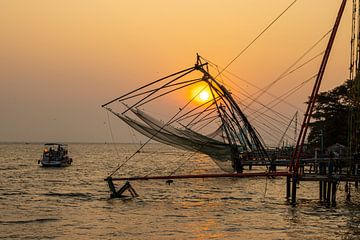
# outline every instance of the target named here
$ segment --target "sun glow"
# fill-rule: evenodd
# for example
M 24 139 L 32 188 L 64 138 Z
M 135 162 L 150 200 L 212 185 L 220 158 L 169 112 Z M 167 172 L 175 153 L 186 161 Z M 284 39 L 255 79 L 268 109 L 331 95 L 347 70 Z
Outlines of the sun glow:
M 202 101 L 206 101 L 209 100 L 210 96 L 210 93 L 208 91 L 204 90 L 199 93 L 199 97 Z
M 193 88 L 192 86 L 191 91 L 190 98 L 196 101 L 197 102 L 202 104 L 211 100 L 212 99 L 213 99 L 211 91 L 208 85 L 203 83 L 199 84 L 196 84 Z

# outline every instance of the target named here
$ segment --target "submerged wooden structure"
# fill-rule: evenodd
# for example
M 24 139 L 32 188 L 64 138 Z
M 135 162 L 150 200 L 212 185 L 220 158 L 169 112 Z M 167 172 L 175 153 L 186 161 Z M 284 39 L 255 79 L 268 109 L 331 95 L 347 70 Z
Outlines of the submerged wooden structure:
M 319 200 L 329 205 L 336 206 L 336 198 L 337 188 L 340 182 L 346 182 L 347 197 L 350 197 L 350 183 L 357 185 L 360 180 L 358 173 L 360 163 L 357 155 L 350 155 L 346 160 L 332 157 L 326 158 L 313 158 L 307 159 L 302 155 L 304 143 L 314 107 L 328 61 L 347 1 L 342 0 L 313 88 L 295 147 L 292 151 L 292 155 L 282 159 L 270 157 L 269 150 L 265 148 L 261 137 L 253 127 L 228 90 L 213 76 L 209 72 L 207 68 L 207 62 L 203 62 L 199 55 L 195 66 L 167 76 L 145 85 L 102 105 L 107 110 L 119 118 L 137 131 L 150 139 L 104 180 L 108 183 L 112 197 L 122 197 L 124 192 L 128 190 L 133 197 L 138 195 L 128 181 L 155 180 L 191 179 L 202 178 L 241 178 L 264 177 L 286 177 L 286 197 L 291 204 L 295 205 L 297 200 L 297 191 L 300 181 L 306 181 L 319 182 Z M 218 174 L 198 174 L 159 176 L 113 177 L 114 173 L 139 152 L 149 140 L 153 140 L 184 149 L 209 155 L 225 172 Z M 139 107 L 164 96 L 199 82 L 204 82 L 211 92 L 211 99 L 200 106 L 188 109 L 189 103 L 185 104 L 171 119 L 166 122 L 159 121 L 141 111 Z M 201 134 L 193 130 L 193 126 L 205 126 L 213 122 L 216 117 L 221 123 L 220 127 L 210 134 Z M 245 167 L 251 167 L 256 165 L 267 166 L 268 172 L 247 172 L 243 171 Z M 359 52 L 359 31 L 355 31 L 355 25 L 360 25 L 359 23 L 353 23 L 353 46 Z M 122 102 L 125 110 L 119 113 L 108 106 L 115 102 Z M 180 81 L 183 77 L 198 71 L 202 76 L 190 80 Z M 117 191 L 113 181 L 126 181 L 124 186 Z M 275 171 L 280 166 L 286 167 L 287 171 Z M 140 121 L 126 114 L 129 113 L 135 114 Z M 347 162 L 346 166 L 339 166 L 338 161 Z M 231 165 L 230 170 L 222 165 L 226 163 Z M 355 10 L 360 4 L 353 0 Z M 134 100 L 129 106 L 125 101 L 127 100 Z M 179 123 L 181 127 L 173 127 L 173 123 Z M 358 12 L 354 10 L 353 17 L 354 21 Z M 359 59 L 351 60 L 359 65 Z M 359 152 L 357 141 L 356 147 L 354 152 Z M 356 75 L 358 74 L 358 70 L 351 69 Z M 354 114 L 353 121 L 358 116 Z M 351 138 L 357 139 L 357 134 Z M 201 106 L 206 110 L 200 110 Z

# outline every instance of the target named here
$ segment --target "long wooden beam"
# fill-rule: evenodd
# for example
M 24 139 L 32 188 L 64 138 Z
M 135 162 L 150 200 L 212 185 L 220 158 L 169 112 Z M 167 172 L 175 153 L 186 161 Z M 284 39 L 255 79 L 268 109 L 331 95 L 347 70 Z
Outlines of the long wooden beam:
M 267 177 L 288 176 L 292 176 L 292 174 L 288 172 L 256 172 L 252 173 L 231 173 L 209 174 L 204 174 L 184 175 L 162 176 L 144 176 L 130 177 L 112 178 L 113 181 L 136 180 L 158 180 L 165 179 L 163 180 L 170 179 L 184 179 L 205 178 L 244 178 L 263 177 Z M 107 181 L 107 178 L 103 180 Z
M 169 75 L 161 78 L 143 86 L 136 89 L 125 94 L 110 101 L 102 105 L 101 106 L 101 107 L 105 107 L 110 104 L 116 101 L 120 100 L 125 97 L 136 92 L 154 84 L 166 79 L 177 75 L 183 73 L 187 71 L 193 70 L 196 67 L 191 67 L 186 69 L 185 69 L 175 73 Z M 206 65 L 207 63 L 203 64 Z
M 299 177 L 301 181 L 332 181 L 337 180 L 335 181 L 350 182 L 356 182 L 360 181 L 360 176 L 338 175 L 337 174 L 331 175 L 323 175 L 309 174 L 305 174 Z

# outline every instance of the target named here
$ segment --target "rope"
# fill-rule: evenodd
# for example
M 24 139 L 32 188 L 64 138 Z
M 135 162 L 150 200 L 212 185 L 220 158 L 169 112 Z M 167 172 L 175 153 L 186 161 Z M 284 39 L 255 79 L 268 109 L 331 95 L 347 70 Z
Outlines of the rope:
M 221 74 L 224 71 L 244 53 L 250 46 L 266 32 L 275 22 L 291 8 L 297 1 L 298 0 L 295 0 L 278 16 L 259 34 L 255 37 L 255 39 L 250 42 L 237 56 L 228 63 L 225 67 L 215 78 Z
M 233 84 L 240 89 L 238 90 L 234 89 L 236 92 L 241 93 L 240 90 L 247 93 L 249 95 L 244 97 L 246 97 L 246 99 L 245 100 L 250 98 L 247 96 L 255 95 L 253 94 L 248 93 L 245 89 L 240 87 L 235 81 L 231 80 L 231 78 L 223 74 L 227 80 Z M 225 71 L 228 73 L 238 79 L 245 82 L 250 85 L 259 90 L 263 90 L 259 87 L 258 87 L 249 81 L 246 80 L 228 71 Z M 298 108 L 294 105 L 286 101 L 282 101 L 282 102 L 295 109 L 298 110 Z M 264 92 L 268 95 L 275 99 L 278 98 L 276 95 L 272 94 L 269 92 Z M 225 86 L 230 86 L 229 84 L 225 84 Z
M 106 111 L 107 115 L 108 124 L 111 137 L 111 141 L 113 142 L 111 142 L 114 147 L 115 150 L 118 158 L 120 158 L 120 155 L 116 146 L 115 143 L 113 134 L 110 120 L 109 113 L 110 112 Z
M 181 167 L 185 165 L 185 163 L 187 163 L 194 155 L 195 157 L 195 154 L 199 151 L 195 151 L 197 152 L 192 153 L 189 157 L 178 166 L 175 170 L 171 172 L 168 176 L 171 176 L 177 172 Z M 183 157 L 185 155 L 184 153 Z
M 251 115 L 256 114 L 258 115 L 253 116 L 254 118 L 258 116 L 263 114 L 272 108 L 276 106 L 281 103 L 281 100 L 283 100 L 289 97 L 298 91 L 308 83 L 312 80 L 317 77 L 317 74 L 312 75 L 312 76 L 301 83 L 278 97 L 278 99 L 275 99 L 267 104 L 268 105 L 272 104 L 271 106 L 263 107 L 253 112 Z M 260 111 L 264 109 L 264 111 L 260 112 Z M 278 102 L 275 102 L 276 101 Z
M 332 32 L 332 28 L 328 31 L 317 41 L 307 50 L 289 67 L 278 77 L 271 83 L 267 86 L 261 89 L 255 85 L 250 81 L 244 79 L 234 74 L 227 70 L 226 71 L 228 73 L 238 79 L 243 81 L 259 90 L 254 93 L 250 95 L 254 97 L 247 107 L 245 109 L 249 107 L 253 102 L 260 103 L 256 100 L 260 97 L 265 93 L 276 99 L 277 99 L 277 97 L 267 91 L 274 85 L 274 84 L 303 67 L 316 59 L 324 54 L 325 51 L 323 51 L 308 60 L 297 67 L 293 69 L 292 68 L 297 64 L 323 40 Z M 208 62 L 212 65 L 217 69 L 220 67 L 216 64 L 207 59 L 202 57 L 202 59 L 203 59 Z M 240 89 L 242 88 L 228 77 L 225 76 L 230 82 Z M 290 106 L 291 106 L 297 110 L 299 110 L 297 107 L 285 101 L 279 100 Z M 225 71 L 225 68 L 217 75 L 219 75 Z
M 145 177 L 151 176 L 150 175 L 159 170 L 161 169 L 159 168 L 157 168 L 151 171 L 147 174 L 146 173 Z M 187 152 L 186 152 L 182 154 L 177 156 L 175 159 L 177 159 L 186 155 L 187 154 L 189 153 Z M 172 173 L 171 172 L 169 176 L 171 176 Z M 148 159 L 148 158 L 149 157 L 145 158 Z
M 311 80 L 317 75 L 314 75 L 293 89 L 291 91 L 284 94 L 279 97 L 274 97 L 274 99 L 268 104 L 273 104 L 271 107 L 273 107 L 277 105 L 281 102 L 287 103 L 283 100 L 288 97 L 294 93 Z M 270 110 L 281 118 L 287 118 L 286 116 L 282 116 L 277 112 L 270 108 L 270 106 L 265 106 L 259 102 L 254 99 L 252 99 L 250 94 L 248 92 L 247 95 L 235 89 L 233 89 L 237 92 L 244 95 L 246 98 L 252 100 L 261 105 L 262 105 L 262 108 L 255 111 L 254 111 L 251 115 L 258 113 L 256 116 L 259 116 L 260 109 L 261 110 L 265 108 L 265 111 L 260 112 L 264 115 L 265 112 Z M 321 52 L 304 63 L 292 70 L 291 71 L 291 67 L 286 70 L 279 78 L 285 78 L 285 77 L 299 69 L 323 54 L 325 52 Z M 311 48 L 296 61 L 292 66 L 296 66 L 294 65 L 299 62 L 300 58 L 301 59 L 323 39 L 331 32 L 329 31 L 321 37 L 321 39 L 316 42 Z M 227 79 L 231 81 L 234 84 L 240 89 L 242 88 L 239 86 L 229 78 L 227 76 Z M 204 58 L 203 59 L 207 61 L 212 65 L 217 66 L 216 64 Z M 230 73 L 232 72 L 226 71 L 229 73 L 238 78 L 242 80 L 242 79 L 234 74 Z M 278 122 L 283 124 L 287 126 L 288 122 L 287 124 L 280 122 L 278 118 L 277 120 Z M 249 84 L 253 85 L 250 81 Z M 269 94 L 269 93 L 265 91 L 265 93 Z M 246 93 L 244 89 L 242 90 Z M 248 81 L 243 80 L 246 82 Z M 257 89 L 261 90 L 260 88 Z
M 313 45 L 301 56 L 289 67 L 276 79 L 268 85 L 254 94 L 254 95 L 259 94 L 253 99 L 257 100 L 258 99 L 267 91 L 279 81 L 290 74 L 302 67 L 304 66 L 318 57 L 324 54 L 325 53 L 321 53 L 317 55 L 298 67 L 291 71 L 292 68 L 298 63 L 311 51 L 329 34 L 332 32 L 332 29 L 325 34 Z M 252 102 L 247 106 L 249 106 L 254 102 Z

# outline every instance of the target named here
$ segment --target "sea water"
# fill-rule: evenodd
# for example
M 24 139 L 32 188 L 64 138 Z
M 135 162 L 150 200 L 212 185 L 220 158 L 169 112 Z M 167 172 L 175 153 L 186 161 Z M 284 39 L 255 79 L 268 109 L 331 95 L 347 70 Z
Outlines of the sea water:
M 215 164 L 206 156 L 178 150 L 159 144 L 150 144 L 129 160 L 129 158 L 140 146 L 133 144 L 69 144 L 69 151 L 73 161 L 72 166 L 61 168 L 42 168 L 38 164 L 42 151 L 42 144 L 0 144 L 0 238 L 5 239 L 360 239 L 360 193 L 353 188 L 351 202 L 345 201 L 343 184 L 339 186 L 337 197 L 338 203 L 336 207 L 327 208 L 318 201 L 318 185 L 314 183 L 301 182 L 298 190 L 298 204 L 294 208 L 285 201 L 285 178 L 267 179 L 263 178 L 245 179 L 195 179 L 175 180 L 170 185 L 164 180 L 132 181 L 131 183 L 139 195 L 138 198 L 110 199 L 108 187 L 103 180 L 122 163 L 123 165 L 113 176 L 132 176 L 213 173 L 221 172 Z M 118 188 L 123 182 L 116 182 Z

